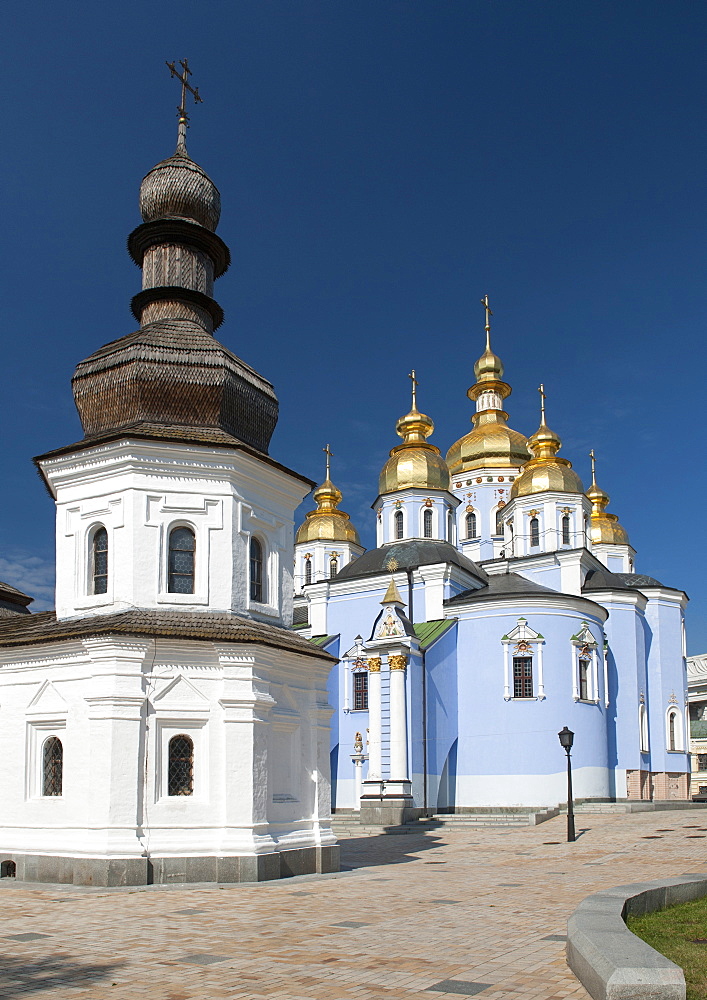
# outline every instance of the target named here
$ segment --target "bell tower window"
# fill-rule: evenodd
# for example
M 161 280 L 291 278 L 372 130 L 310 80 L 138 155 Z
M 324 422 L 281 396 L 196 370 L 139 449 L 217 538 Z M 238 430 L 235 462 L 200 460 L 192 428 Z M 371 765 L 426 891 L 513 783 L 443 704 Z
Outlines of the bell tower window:
M 426 508 L 423 515 L 423 534 L 424 538 L 432 538 L 432 509 Z
M 495 516 L 495 535 L 503 535 L 504 531 L 503 512 L 503 507 L 499 507 L 496 511 Z
M 402 511 L 398 510 L 395 514 L 394 519 L 394 529 L 395 539 L 402 539 L 404 536 L 404 516 Z
M 336 555 L 332 555 L 329 561 L 329 577 L 331 578 L 335 577 L 338 571 L 338 558 Z
M 106 594 L 108 587 L 108 534 L 105 527 L 100 526 L 94 531 L 92 542 L 92 594 Z
M 475 513 L 466 513 L 466 538 L 469 539 L 475 538 L 477 533 L 477 522 Z
M 312 562 L 310 557 L 305 560 L 305 585 L 312 583 Z
M 183 526 L 173 528 L 169 535 L 169 544 L 168 593 L 194 594 L 195 535 L 192 529 Z

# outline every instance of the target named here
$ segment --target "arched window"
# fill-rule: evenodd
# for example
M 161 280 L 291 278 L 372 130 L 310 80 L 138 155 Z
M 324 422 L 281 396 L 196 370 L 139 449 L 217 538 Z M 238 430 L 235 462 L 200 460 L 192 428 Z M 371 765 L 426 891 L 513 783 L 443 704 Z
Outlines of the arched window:
M 180 734 L 171 738 L 169 742 L 168 759 L 168 796 L 189 796 L 193 794 L 194 749 L 192 740 L 184 734 Z
M 99 526 L 94 532 L 92 541 L 91 570 L 93 594 L 106 594 L 108 584 L 108 534 L 105 527 Z
M 312 583 L 312 562 L 310 557 L 305 560 L 305 585 Z
M 331 555 L 329 562 L 329 577 L 331 578 L 335 577 L 338 571 L 338 557 L 335 555 Z
M 425 508 L 423 515 L 423 534 L 424 538 L 432 538 L 432 510 L 429 508 Z
M 394 519 L 394 523 L 395 529 L 394 533 L 396 539 L 402 539 L 404 536 L 404 517 L 402 511 L 398 510 L 395 514 Z
M 454 534 L 454 521 L 453 516 L 451 511 L 447 511 L 447 541 L 453 544 Z
M 530 521 L 530 546 L 539 546 L 539 522 L 536 517 L 532 517 Z
M 570 519 L 569 515 L 564 514 L 562 518 L 562 544 L 569 545 L 570 543 Z
M 45 742 L 43 748 L 42 795 L 47 796 L 62 796 L 63 771 L 63 748 L 60 738 L 51 735 Z
M 466 539 L 476 538 L 477 528 L 477 521 L 475 513 L 466 513 Z
M 666 729 L 667 749 L 670 751 L 676 751 L 680 752 L 684 750 L 684 745 L 680 712 L 677 707 L 673 707 L 668 710 L 666 722 Z
M 503 535 L 504 531 L 503 512 L 503 507 L 499 507 L 496 511 L 495 516 L 495 535 Z
M 190 594 L 194 593 L 195 537 L 193 530 L 183 525 L 172 529 L 169 535 L 168 578 L 168 593 Z
M 0 878 L 16 878 L 16 863 L 11 860 L 5 860 L 0 865 Z
M 252 537 L 250 543 L 250 596 L 251 600 L 263 603 L 266 599 L 265 585 L 263 569 L 264 569 L 264 560 L 263 547 L 259 539 Z

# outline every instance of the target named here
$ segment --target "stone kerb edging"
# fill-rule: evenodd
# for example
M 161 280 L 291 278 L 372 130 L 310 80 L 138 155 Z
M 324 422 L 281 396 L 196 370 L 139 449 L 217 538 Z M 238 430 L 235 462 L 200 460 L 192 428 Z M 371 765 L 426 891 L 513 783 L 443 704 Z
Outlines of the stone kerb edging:
M 707 874 L 686 874 L 675 878 L 624 885 L 596 893 L 584 899 L 569 919 L 567 927 L 567 963 L 585 988 L 595 1000 L 685 1000 L 686 990 L 682 969 L 630 932 L 623 919 L 628 916 L 639 916 L 678 903 L 689 901 L 707 895 Z

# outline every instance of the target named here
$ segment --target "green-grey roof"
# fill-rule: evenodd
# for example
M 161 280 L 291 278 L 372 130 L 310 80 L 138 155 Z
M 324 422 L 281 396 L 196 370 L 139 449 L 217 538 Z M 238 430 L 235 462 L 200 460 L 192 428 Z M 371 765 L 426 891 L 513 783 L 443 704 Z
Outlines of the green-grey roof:
M 324 648 L 331 642 L 333 641 L 339 636 L 335 635 L 320 635 L 316 636 L 312 636 L 309 641 L 319 647 Z
M 419 641 L 421 650 L 425 651 L 438 639 L 444 634 L 456 623 L 457 619 L 442 619 L 419 623 L 415 623 L 413 627 L 415 635 Z
M 485 572 L 448 542 L 423 539 L 410 539 L 391 543 L 368 551 L 342 568 L 335 577 L 336 582 L 346 579 L 353 579 L 366 576 L 380 575 L 417 568 L 422 565 L 449 564 L 454 565 L 466 571 L 483 583 L 488 577 Z
M 557 595 L 558 592 L 534 582 L 516 573 L 507 573 L 488 577 L 487 585 L 478 590 L 467 590 L 444 602 L 445 606 L 490 600 L 498 599 L 508 596 L 514 596 Z

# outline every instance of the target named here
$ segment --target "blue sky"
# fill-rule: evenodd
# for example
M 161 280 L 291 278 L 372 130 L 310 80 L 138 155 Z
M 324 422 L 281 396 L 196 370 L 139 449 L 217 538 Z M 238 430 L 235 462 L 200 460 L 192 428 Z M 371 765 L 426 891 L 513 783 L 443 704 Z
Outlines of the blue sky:
M 689 652 L 707 649 L 703 445 L 705 346 L 705 186 L 704 75 L 707 6 L 691 2 L 468 0 L 234 0 L 13 5 L 4 15 L 3 240 L 2 490 L 0 577 L 37 595 L 36 607 L 51 607 L 54 513 L 30 457 L 82 437 L 69 386 L 75 364 L 101 345 L 133 330 L 128 301 L 139 288 L 139 273 L 124 251 L 127 234 L 138 224 L 137 193 L 142 175 L 175 147 L 177 88 L 163 62 L 188 56 L 205 103 L 193 109 L 188 150 L 222 189 L 223 211 L 219 233 L 231 247 L 234 264 L 215 289 L 227 316 L 218 338 L 275 383 L 281 416 L 270 453 L 291 467 L 320 480 L 326 441 L 335 453 L 332 472 L 366 544 L 374 543 L 372 513 L 379 470 L 396 439 L 395 420 L 408 409 L 410 368 L 418 371 L 420 405 L 436 422 L 433 440 L 444 451 L 468 430 L 472 407 L 465 396 L 483 341 L 482 295 L 489 294 L 494 312 L 493 341 L 514 391 L 508 403 L 512 426 L 530 435 L 538 424 L 537 384 L 546 383 L 549 424 L 563 437 L 563 453 L 587 481 L 590 447 L 596 449 L 598 477 L 638 552 L 637 569 L 689 592 Z

